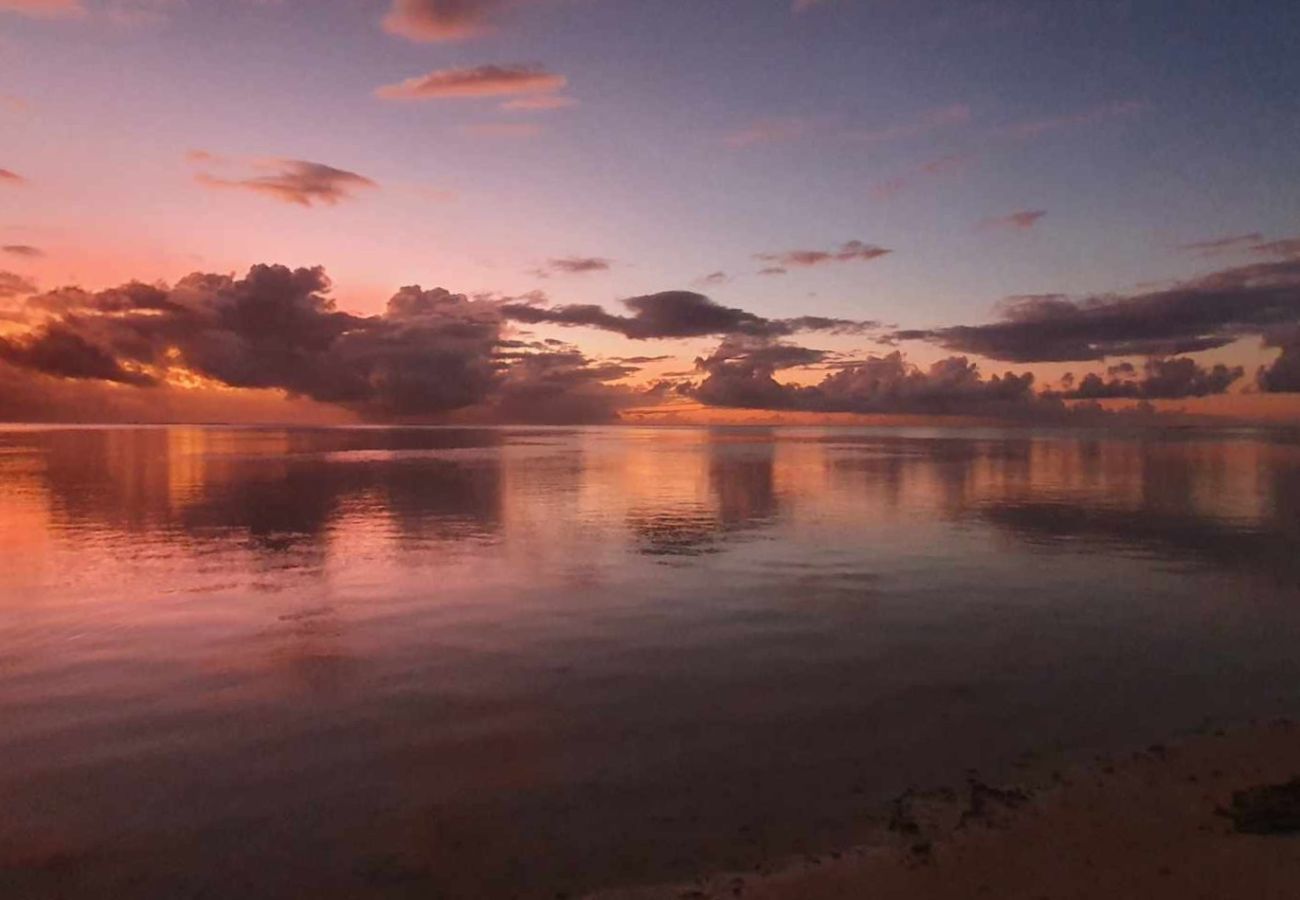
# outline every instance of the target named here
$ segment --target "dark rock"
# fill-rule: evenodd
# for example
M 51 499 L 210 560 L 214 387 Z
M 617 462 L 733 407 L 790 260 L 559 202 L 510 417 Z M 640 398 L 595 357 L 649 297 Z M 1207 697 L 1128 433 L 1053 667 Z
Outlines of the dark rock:
M 1300 776 L 1282 784 L 1261 786 L 1234 792 L 1231 807 L 1223 812 L 1233 821 L 1236 832 L 1252 834 L 1277 834 L 1300 833 Z

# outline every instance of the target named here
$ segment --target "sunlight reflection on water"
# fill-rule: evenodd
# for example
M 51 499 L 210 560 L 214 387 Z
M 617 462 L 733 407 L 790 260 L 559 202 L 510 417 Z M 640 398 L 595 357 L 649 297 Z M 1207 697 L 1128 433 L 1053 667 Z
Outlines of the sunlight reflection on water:
M 653 880 L 851 840 L 879 799 L 909 783 L 947 778 L 969 766 L 998 766 L 1028 748 L 1132 743 L 1201 721 L 1294 708 L 1299 684 L 1300 446 L 1268 436 L 843 429 L 70 429 L 0 428 L 0 884 L 21 896 L 428 896 L 546 896 L 599 884 Z

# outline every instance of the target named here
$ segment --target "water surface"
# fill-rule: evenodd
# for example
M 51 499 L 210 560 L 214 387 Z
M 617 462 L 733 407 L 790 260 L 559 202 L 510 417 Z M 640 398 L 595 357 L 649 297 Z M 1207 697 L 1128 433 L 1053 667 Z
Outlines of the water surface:
M 1266 434 L 826 429 L 5 429 L 0 434 L 0 887 L 8 897 L 552 897 L 605 885 L 653 881 L 842 845 L 859 837 L 884 798 L 906 786 L 954 779 L 969 766 L 996 769 L 1028 750 L 1136 745 L 1211 718 L 1234 719 L 1300 709 L 1300 445 Z

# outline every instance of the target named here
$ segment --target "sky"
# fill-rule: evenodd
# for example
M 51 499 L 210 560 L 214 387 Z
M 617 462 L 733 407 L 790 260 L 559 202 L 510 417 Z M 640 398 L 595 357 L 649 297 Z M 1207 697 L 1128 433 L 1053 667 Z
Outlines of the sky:
M 701 0 L 0 0 L 0 419 L 416 421 L 743 421 L 903 415 L 1104 420 L 1131 411 L 1284 421 L 1300 418 L 1300 60 L 1300 7 L 1278 0 Z

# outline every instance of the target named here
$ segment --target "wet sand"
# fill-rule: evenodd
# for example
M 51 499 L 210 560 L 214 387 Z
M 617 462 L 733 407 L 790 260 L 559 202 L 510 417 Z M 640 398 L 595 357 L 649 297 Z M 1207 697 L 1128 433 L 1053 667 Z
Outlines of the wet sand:
M 1016 784 L 987 785 L 973 772 L 965 785 L 926 792 L 909 792 L 895 799 L 881 820 L 880 834 L 864 845 L 833 854 L 777 862 L 754 871 L 720 874 L 688 884 L 621 890 L 593 895 L 603 900 L 754 898 L 761 900 L 818 900 L 916 898 L 1070 899 L 1075 898 L 1238 898 L 1290 900 L 1300 896 L 1300 834 L 1242 834 L 1231 816 L 1235 792 L 1287 782 L 1300 775 L 1300 725 L 1283 722 L 1201 734 L 1115 759 L 1101 758 L 1066 766 L 1059 760 L 1025 760 Z

